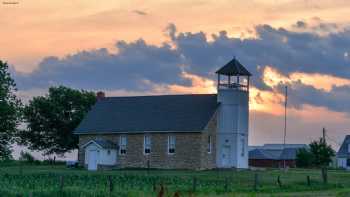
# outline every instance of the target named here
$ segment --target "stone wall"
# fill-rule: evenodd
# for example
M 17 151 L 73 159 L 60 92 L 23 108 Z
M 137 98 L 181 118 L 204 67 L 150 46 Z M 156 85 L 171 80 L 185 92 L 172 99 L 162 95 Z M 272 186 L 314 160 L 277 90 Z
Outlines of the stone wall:
M 149 162 L 150 168 L 175 169 L 206 169 L 215 168 L 216 137 L 216 113 L 202 132 L 164 133 L 148 133 L 151 137 L 151 153 L 145 156 L 143 147 L 144 143 L 144 134 L 121 134 L 127 136 L 127 153 L 124 155 L 117 154 L 117 167 L 122 168 L 147 168 Z M 119 145 L 119 140 L 120 134 L 108 134 L 98 135 L 88 134 L 79 136 L 79 147 L 94 139 L 104 139 L 109 140 Z M 175 154 L 168 154 L 168 135 L 172 135 L 176 137 Z M 80 165 L 84 166 L 85 152 L 84 148 L 80 148 L 78 154 L 78 158 Z M 211 135 L 212 141 L 212 149 L 211 153 L 207 153 L 208 135 Z
M 211 169 L 216 168 L 216 141 L 217 121 L 217 111 L 213 116 L 211 120 L 209 122 L 207 126 L 204 130 L 201 136 L 202 137 L 201 150 L 201 169 Z M 211 136 L 211 151 L 209 154 L 207 150 L 208 146 L 208 136 Z

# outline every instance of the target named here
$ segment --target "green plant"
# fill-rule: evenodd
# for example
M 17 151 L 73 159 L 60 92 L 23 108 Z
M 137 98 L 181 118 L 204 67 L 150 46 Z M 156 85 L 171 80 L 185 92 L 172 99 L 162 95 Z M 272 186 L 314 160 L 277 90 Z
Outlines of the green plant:
M 296 166 L 300 168 L 308 168 L 312 167 L 312 166 L 314 162 L 314 157 L 313 153 L 309 151 L 309 150 L 305 148 L 302 148 L 298 150 L 296 156 Z
M 19 160 L 22 161 L 24 161 L 32 164 L 33 162 L 34 164 L 35 160 L 34 156 L 32 156 L 29 152 L 23 151 L 21 151 L 20 154 Z
M 329 146 L 323 138 L 321 138 L 317 141 L 314 141 L 310 143 L 310 152 L 312 153 L 313 157 L 313 165 L 317 166 L 318 167 L 328 167 L 329 163 L 332 161 L 332 157 L 335 156 L 335 152 L 330 145 Z

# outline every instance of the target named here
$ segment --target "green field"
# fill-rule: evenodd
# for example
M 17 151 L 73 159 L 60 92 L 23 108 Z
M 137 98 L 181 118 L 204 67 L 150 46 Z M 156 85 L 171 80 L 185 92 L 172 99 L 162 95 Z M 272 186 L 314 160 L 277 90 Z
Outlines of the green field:
M 0 165 L 0 196 L 48 196 L 69 196 L 73 197 L 84 196 L 92 196 L 96 197 L 109 196 L 121 197 L 126 196 L 134 197 L 145 196 L 158 196 L 160 189 L 160 185 L 163 185 L 164 191 L 164 196 L 174 196 L 175 192 L 182 196 L 291 196 L 350 196 L 350 172 L 330 170 L 328 174 L 329 178 L 328 184 L 322 184 L 320 170 L 312 170 L 290 169 L 286 172 L 280 170 L 248 171 L 222 170 L 203 171 L 165 170 L 120 170 L 91 172 L 81 169 L 68 169 L 61 165 L 50 166 L 46 165 L 16 165 Z M 281 185 L 277 184 L 277 177 L 280 175 Z M 307 176 L 310 176 L 310 186 L 307 182 Z M 255 177 L 257 173 L 257 186 L 255 187 Z

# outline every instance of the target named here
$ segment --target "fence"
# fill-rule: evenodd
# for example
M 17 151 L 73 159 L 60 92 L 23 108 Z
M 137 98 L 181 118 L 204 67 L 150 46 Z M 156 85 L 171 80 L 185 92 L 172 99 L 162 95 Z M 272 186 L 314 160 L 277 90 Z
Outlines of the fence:
M 0 193 L 16 196 L 123 196 L 137 196 L 144 194 L 151 196 L 156 196 L 161 194 L 169 196 L 188 196 L 189 193 L 202 194 L 208 194 L 240 193 L 259 192 L 266 193 L 287 192 L 310 191 L 349 187 L 350 174 L 339 171 L 330 171 L 327 185 L 322 180 L 322 175 L 320 170 L 292 170 L 285 172 L 278 170 L 258 171 L 237 171 L 233 170 L 217 171 L 203 171 L 199 172 L 187 171 L 162 171 L 152 170 L 148 172 L 135 170 L 133 171 L 119 171 L 88 173 L 85 171 L 72 171 L 72 173 L 44 173 L 38 172 L 34 173 L 26 172 L 21 172 L 17 174 L 2 172 L 0 174 Z

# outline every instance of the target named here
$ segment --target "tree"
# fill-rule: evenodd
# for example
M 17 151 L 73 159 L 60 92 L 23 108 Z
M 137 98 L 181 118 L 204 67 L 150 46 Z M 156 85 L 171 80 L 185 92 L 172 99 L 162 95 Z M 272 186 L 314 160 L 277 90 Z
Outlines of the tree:
M 324 138 L 320 138 L 319 141 L 314 141 L 310 143 L 310 150 L 314 157 L 313 162 L 314 165 L 321 168 L 323 182 L 326 184 L 328 181 L 327 169 L 329 165 L 329 164 L 332 160 L 332 157 L 335 156 L 335 152 L 330 145 L 327 144 Z
M 297 167 L 306 168 L 312 167 L 314 160 L 314 156 L 309 150 L 305 148 L 302 148 L 298 150 L 296 156 L 296 165 Z
M 14 137 L 17 131 L 17 127 L 21 119 L 20 110 L 21 105 L 20 101 L 16 98 L 15 93 L 17 90 L 16 85 L 9 72 L 7 63 L 0 61 L 0 160 L 6 160 L 12 158 L 11 153 L 11 145 L 14 141 Z
M 310 151 L 313 155 L 314 159 L 313 160 L 313 165 L 317 166 L 318 167 L 327 167 L 332 160 L 332 157 L 335 156 L 335 152 L 330 145 L 327 144 L 323 138 L 321 138 L 317 141 L 313 141 L 309 144 L 310 150 Z
M 78 137 L 73 134 L 73 130 L 77 127 L 87 112 L 96 101 L 95 93 L 82 90 L 81 91 L 68 88 L 68 87 L 61 86 L 59 87 L 53 87 L 49 88 L 49 93 L 45 96 L 34 97 L 24 109 L 24 118 L 27 124 L 27 129 L 22 131 L 20 134 L 20 144 L 27 145 L 30 150 L 36 150 L 43 151 L 45 155 L 56 154 L 61 155 L 74 149 L 78 148 Z

